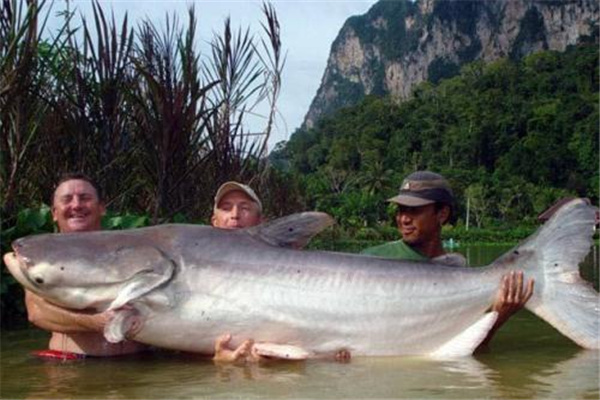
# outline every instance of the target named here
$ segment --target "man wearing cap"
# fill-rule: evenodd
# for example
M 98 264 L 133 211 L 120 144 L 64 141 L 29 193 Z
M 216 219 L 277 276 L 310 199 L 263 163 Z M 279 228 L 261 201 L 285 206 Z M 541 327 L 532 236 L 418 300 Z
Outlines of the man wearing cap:
M 213 212 L 211 222 L 214 227 L 226 229 L 237 229 L 249 227 L 257 225 L 263 222 L 262 213 L 262 203 L 254 191 L 249 186 L 233 181 L 229 181 L 220 186 L 215 196 Z
M 391 258 L 421 261 L 429 260 L 438 263 L 455 266 L 466 266 L 466 259 L 458 253 L 446 253 L 443 247 L 441 236 L 442 225 L 450 221 L 454 207 L 454 198 L 453 193 L 446 179 L 439 174 L 428 171 L 417 171 L 405 178 L 400 188 L 399 194 L 387 200 L 398 205 L 395 220 L 402 239 L 397 241 L 373 247 L 363 250 L 362 254 Z M 486 346 L 499 327 L 503 325 L 512 315 L 522 308 L 532 295 L 534 282 L 530 279 L 525 289 L 523 285 L 523 273 L 514 271 L 504 276 L 496 300 L 490 310 L 498 312 L 498 318 L 494 326 L 490 331 L 480 347 Z
M 262 203 L 252 188 L 246 185 L 233 181 L 229 181 L 220 186 L 215 196 L 212 216 L 211 221 L 212 226 L 223 229 L 238 229 L 250 227 L 257 225 L 263 222 L 262 211 Z M 215 345 L 215 353 L 213 360 L 217 362 L 257 361 L 261 358 L 254 352 L 253 341 L 249 339 L 245 341 L 235 349 L 229 347 L 232 338 L 230 334 L 225 334 L 216 339 Z
M 222 184 L 216 194 L 211 222 L 214 227 L 225 229 L 238 229 L 251 227 L 259 224 L 264 221 L 262 214 L 262 203 L 254 191 L 249 186 L 233 181 Z M 239 362 L 257 362 L 267 359 L 256 352 L 253 339 L 247 339 L 235 349 L 229 347 L 232 337 L 230 333 L 219 336 L 215 343 L 215 353 L 213 360 L 220 363 Z M 349 360 L 350 352 L 343 350 L 336 354 L 336 360 L 343 361 Z

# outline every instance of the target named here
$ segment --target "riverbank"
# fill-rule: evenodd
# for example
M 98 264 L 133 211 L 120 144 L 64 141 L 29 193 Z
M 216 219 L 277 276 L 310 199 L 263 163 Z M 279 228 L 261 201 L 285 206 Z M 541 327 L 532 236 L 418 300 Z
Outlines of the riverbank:
M 387 242 L 398 240 L 400 236 L 396 227 L 388 226 L 380 226 L 375 228 L 345 229 L 337 226 L 323 232 L 315 237 L 308 246 L 308 249 L 349 252 L 356 253 L 366 248 Z M 538 227 L 534 226 L 479 228 L 467 228 L 463 226 L 444 226 L 442 233 L 442 239 L 446 248 L 451 250 L 460 246 L 472 245 L 501 246 L 513 245 L 533 234 Z

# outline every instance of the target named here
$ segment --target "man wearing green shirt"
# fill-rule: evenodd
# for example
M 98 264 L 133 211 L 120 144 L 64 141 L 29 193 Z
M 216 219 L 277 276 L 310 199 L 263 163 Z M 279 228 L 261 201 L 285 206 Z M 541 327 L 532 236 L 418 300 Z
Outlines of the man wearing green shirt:
M 446 179 L 439 174 L 428 171 L 417 171 L 406 177 L 402 183 L 398 194 L 387 201 L 398 205 L 395 220 L 402 239 L 398 241 L 388 243 L 363 250 L 363 254 L 396 259 L 432 261 L 438 263 L 455 266 L 466 266 L 466 259 L 458 253 L 446 253 L 442 245 L 441 232 L 443 224 L 449 222 L 454 208 L 454 198 L 453 193 Z M 532 295 L 534 282 L 531 278 L 524 288 L 522 271 L 517 272 L 513 271 L 503 277 L 496 299 L 490 310 L 498 312 L 498 319 L 486 338 L 480 347 L 487 345 L 497 330 L 501 326 L 515 313 L 522 308 Z

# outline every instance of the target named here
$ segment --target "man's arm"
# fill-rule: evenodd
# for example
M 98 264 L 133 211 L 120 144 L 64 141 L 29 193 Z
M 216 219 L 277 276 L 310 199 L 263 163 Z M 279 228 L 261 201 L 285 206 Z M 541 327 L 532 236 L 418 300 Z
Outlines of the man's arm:
M 524 307 L 526 303 L 532 296 L 534 287 L 534 280 L 530 278 L 525 289 L 523 286 L 523 271 L 518 272 L 512 271 L 503 277 L 502 283 L 497 295 L 496 300 L 490 310 L 498 312 L 498 317 L 495 323 L 482 343 L 478 346 L 477 351 L 487 347 L 492 338 L 500 327 L 513 315 Z
M 73 311 L 65 309 L 50 303 L 26 289 L 25 294 L 25 302 L 28 314 L 29 321 L 40 328 L 48 331 L 65 333 L 86 332 L 103 332 L 105 324 L 109 321 L 111 316 L 109 312 L 97 313 L 92 313 L 84 311 Z

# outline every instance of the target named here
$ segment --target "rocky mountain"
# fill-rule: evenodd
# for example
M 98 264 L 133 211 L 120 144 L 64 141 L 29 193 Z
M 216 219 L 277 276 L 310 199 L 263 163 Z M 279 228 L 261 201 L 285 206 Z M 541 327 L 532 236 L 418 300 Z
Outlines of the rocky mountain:
M 326 69 L 321 84 L 305 118 L 304 127 L 309 129 L 321 117 L 339 108 L 355 104 L 366 95 L 391 95 L 400 101 L 409 97 L 414 87 L 424 81 L 437 82 L 458 73 L 461 65 L 477 60 L 488 62 L 504 57 L 518 58 L 540 50 L 564 51 L 568 46 L 583 41 L 598 41 L 599 0 L 380 0 L 365 15 L 352 17 L 347 20 L 333 44 Z

